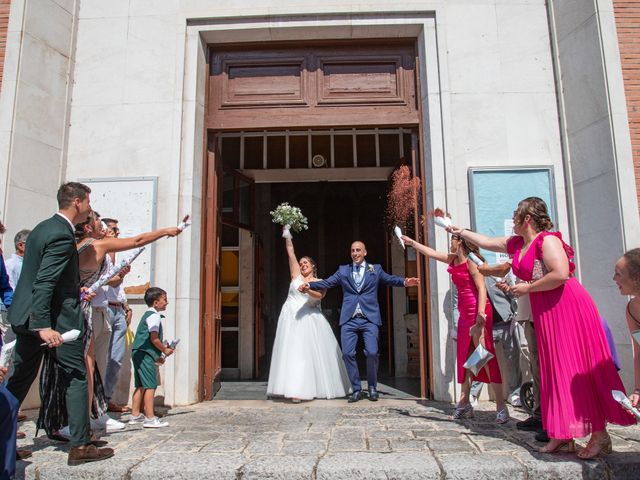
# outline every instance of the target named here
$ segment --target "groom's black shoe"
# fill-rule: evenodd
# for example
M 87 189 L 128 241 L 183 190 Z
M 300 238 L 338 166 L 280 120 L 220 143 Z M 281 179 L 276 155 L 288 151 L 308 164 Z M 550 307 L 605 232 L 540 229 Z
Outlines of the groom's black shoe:
M 360 390 L 356 390 L 358 391 L 355 391 L 350 395 L 348 399 L 348 403 L 354 403 L 359 401 L 362 397 L 362 393 Z
M 368 390 L 368 399 L 371 401 L 376 401 L 379 399 L 379 395 L 378 392 L 375 387 L 369 387 Z

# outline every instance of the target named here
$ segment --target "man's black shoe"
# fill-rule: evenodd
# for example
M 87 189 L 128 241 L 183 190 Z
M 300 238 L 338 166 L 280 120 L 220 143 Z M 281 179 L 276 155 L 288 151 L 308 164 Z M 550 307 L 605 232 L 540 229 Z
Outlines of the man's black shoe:
M 532 416 L 523 421 L 516 422 L 516 429 L 524 431 L 534 431 L 538 432 L 543 428 L 541 420 Z
M 375 387 L 369 387 L 368 390 L 368 399 L 371 401 L 376 401 L 379 399 L 379 395 Z
M 360 390 L 356 390 L 358 391 L 355 391 L 350 395 L 348 399 L 348 403 L 354 403 L 359 401 L 362 397 L 362 393 Z
M 546 443 L 550 441 L 550 439 L 548 436 L 546 431 L 544 430 L 540 430 L 535 436 L 535 440 L 539 442 L 544 442 Z

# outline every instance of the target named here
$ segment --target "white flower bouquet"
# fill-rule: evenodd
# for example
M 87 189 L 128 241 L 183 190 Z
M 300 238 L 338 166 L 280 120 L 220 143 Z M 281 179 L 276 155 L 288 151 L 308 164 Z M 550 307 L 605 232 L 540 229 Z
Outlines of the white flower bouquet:
M 286 202 L 284 202 L 278 205 L 274 211 L 270 211 L 273 223 L 274 223 L 284 226 L 286 230 L 292 230 L 295 232 L 299 232 L 304 229 L 305 230 L 309 229 L 307 224 L 308 219 L 304 216 L 299 208 L 290 205 Z

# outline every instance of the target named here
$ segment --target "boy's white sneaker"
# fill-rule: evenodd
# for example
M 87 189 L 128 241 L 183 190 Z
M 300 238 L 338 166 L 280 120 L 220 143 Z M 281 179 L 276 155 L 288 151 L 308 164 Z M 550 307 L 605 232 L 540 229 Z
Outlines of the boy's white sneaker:
M 104 429 L 107 433 L 124 430 L 127 426 L 125 424 L 109 417 L 107 414 L 103 414 L 102 416 L 95 420 L 91 418 L 91 429 L 97 430 Z
M 143 427 L 146 428 L 159 428 L 168 427 L 169 423 L 165 421 L 160 420 L 159 418 L 154 416 L 155 417 L 149 418 L 145 418 L 143 423 Z
M 144 414 L 140 413 L 139 415 L 135 416 L 131 415 L 130 419 L 128 423 L 129 424 L 131 425 L 136 424 L 140 424 L 144 422 L 145 418 Z

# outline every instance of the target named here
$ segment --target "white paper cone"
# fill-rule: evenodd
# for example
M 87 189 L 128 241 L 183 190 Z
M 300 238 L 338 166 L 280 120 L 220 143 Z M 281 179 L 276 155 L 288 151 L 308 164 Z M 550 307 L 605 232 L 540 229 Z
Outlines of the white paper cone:
M 177 228 L 178 228 L 182 231 L 183 231 L 190 225 L 188 222 L 189 219 L 189 215 L 186 215 L 183 219 L 183 221 L 179 224 Z
M 116 275 L 124 268 L 128 266 L 147 248 L 143 246 L 136 249 L 132 251 L 132 252 L 128 257 L 124 258 L 114 265 L 93 284 L 89 288 L 87 293 L 94 293 L 100 288 L 105 285 L 108 281 Z M 81 301 L 84 300 L 85 296 L 84 292 L 82 292 L 80 297 Z
M 68 342 L 76 340 L 79 336 L 80 335 L 80 331 L 76 329 L 73 329 L 66 332 L 61 335 L 64 342 Z
M 439 226 L 443 228 L 446 228 L 452 226 L 452 221 L 450 217 L 446 217 L 434 216 L 434 223 Z
M 477 255 L 472 252 L 469 252 L 468 257 L 472 262 L 479 266 L 483 264 L 484 263 Z
M 14 340 L 10 342 L 3 346 L 0 352 L 0 367 L 8 368 L 12 362 L 14 349 L 15 349 L 16 341 Z
M 394 228 L 394 232 L 404 250 L 405 246 L 404 242 L 401 237 L 402 236 L 402 232 L 400 228 L 396 225 Z
M 626 409 L 636 416 L 637 419 L 640 419 L 640 411 L 633 407 L 630 401 L 624 393 L 620 391 L 616 390 L 612 390 L 612 395 L 615 400 L 619 403 Z
M 63 343 L 68 342 L 74 341 L 75 340 L 79 337 L 80 333 L 80 331 L 76 329 L 73 329 L 66 332 L 61 335 L 63 342 Z M 42 342 L 41 346 L 46 346 L 47 344 Z

